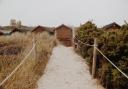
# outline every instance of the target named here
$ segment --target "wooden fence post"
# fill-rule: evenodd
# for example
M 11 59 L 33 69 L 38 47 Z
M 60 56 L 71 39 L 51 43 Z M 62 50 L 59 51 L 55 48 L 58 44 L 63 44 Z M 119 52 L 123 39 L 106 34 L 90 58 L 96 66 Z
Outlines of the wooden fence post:
M 98 39 L 94 38 L 94 44 L 93 57 L 92 70 L 92 77 L 95 78 L 96 71 L 96 67 L 97 57 L 97 49 L 96 51 L 97 44 L 97 40 Z
M 37 58 L 36 50 L 36 46 L 35 45 L 34 52 L 34 60 L 38 59 Z M 33 47 L 36 43 L 36 41 L 34 35 L 33 38 Z

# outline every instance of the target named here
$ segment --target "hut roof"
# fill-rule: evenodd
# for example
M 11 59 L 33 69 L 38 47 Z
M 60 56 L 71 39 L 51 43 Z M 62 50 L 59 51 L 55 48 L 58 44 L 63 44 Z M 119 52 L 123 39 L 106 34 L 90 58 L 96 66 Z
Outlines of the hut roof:
M 111 27 L 116 27 L 120 29 L 122 27 L 120 25 L 115 22 L 114 22 L 112 23 L 111 23 L 103 27 L 103 29 L 107 30 L 108 29 L 113 28 Z
M 15 28 L 20 29 L 24 31 L 29 31 L 33 29 L 33 27 L 23 26 L 23 25 L 19 27 L 11 26 L 3 26 L 3 30 L 11 30 L 11 31 L 15 29 Z
M 38 28 L 42 28 L 41 29 L 46 31 L 49 32 L 54 32 L 54 28 L 50 27 L 40 26 L 40 25 L 36 27 L 31 31 L 33 32 L 37 30 Z
M 68 29 L 72 30 L 70 27 L 64 24 L 61 25 L 54 29 L 56 30 L 61 29 L 59 28 L 64 27 Z
M 20 29 L 16 28 L 14 29 L 9 33 L 11 34 L 17 32 L 24 33 L 22 32 L 25 32 Z

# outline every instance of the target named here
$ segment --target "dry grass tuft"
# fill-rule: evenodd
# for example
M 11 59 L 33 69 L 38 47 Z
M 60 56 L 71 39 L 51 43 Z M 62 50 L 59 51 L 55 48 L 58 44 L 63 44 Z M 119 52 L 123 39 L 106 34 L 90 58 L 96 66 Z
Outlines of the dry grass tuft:
M 24 34 L 17 33 L 10 36 L 4 36 L 0 37 L 0 49 L 3 49 L 1 50 L 0 51 L 0 81 L 1 81 L 6 78 L 5 77 L 9 75 L 14 68 L 19 64 L 30 50 L 32 48 L 33 44 L 33 36 L 35 39 L 36 45 L 35 49 L 30 55 L 25 62 L 13 76 L 6 82 L 5 83 L 2 87 L 4 89 L 36 89 L 37 87 L 37 82 L 38 80 L 41 76 L 42 75 L 47 63 L 50 56 L 53 48 L 56 44 L 55 39 L 54 37 L 49 35 L 50 34 L 44 33 L 35 35 L 30 33 Z

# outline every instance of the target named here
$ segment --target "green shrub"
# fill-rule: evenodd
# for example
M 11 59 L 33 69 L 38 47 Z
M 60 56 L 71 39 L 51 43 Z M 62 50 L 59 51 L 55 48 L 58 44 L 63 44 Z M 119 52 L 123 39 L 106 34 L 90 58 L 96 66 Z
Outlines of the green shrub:
M 94 39 L 96 36 L 98 43 L 98 47 L 108 58 L 124 72 L 128 75 L 128 25 L 123 25 L 121 29 L 117 30 L 114 32 L 108 32 L 104 31 L 101 29 L 97 28 L 97 26 L 93 23 L 89 21 L 88 22 L 80 26 L 77 30 L 76 38 L 85 43 L 91 44 L 91 46 L 94 42 L 93 38 Z M 97 69 L 96 77 L 98 78 L 102 85 L 108 89 L 127 89 L 128 87 L 128 79 L 127 79 L 114 67 L 104 58 L 103 57 L 100 53 L 98 53 L 97 58 L 98 62 Z M 81 54 L 84 58 L 87 58 L 87 63 L 88 61 L 90 67 L 90 71 L 91 73 L 92 60 L 93 48 L 88 46 L 86 46 L 80 43 L 77 44 L 80 46 L 79 50 Z

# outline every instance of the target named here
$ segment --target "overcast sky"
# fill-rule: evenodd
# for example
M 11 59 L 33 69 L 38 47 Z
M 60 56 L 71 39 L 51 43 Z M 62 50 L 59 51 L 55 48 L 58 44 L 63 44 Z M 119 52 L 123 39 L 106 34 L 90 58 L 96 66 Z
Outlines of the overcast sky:
M 8 25 L 10 20 L 10 19 L 14 19 L 21 20 L 24 25 L 29 25 L 33 26 L 38 25 L 55 26 L 62 24 L 66 24 L 75 26 L 79 26 L 81 22 L 82 23 L 83 23 L 89 20 L 93 20 L 98 26 L 101 26 L 115 21 L 116 22 L 120 24 L 123 24 L 124 20 L 128 20 L 128 0 L 0 0 L 0 25 Z

